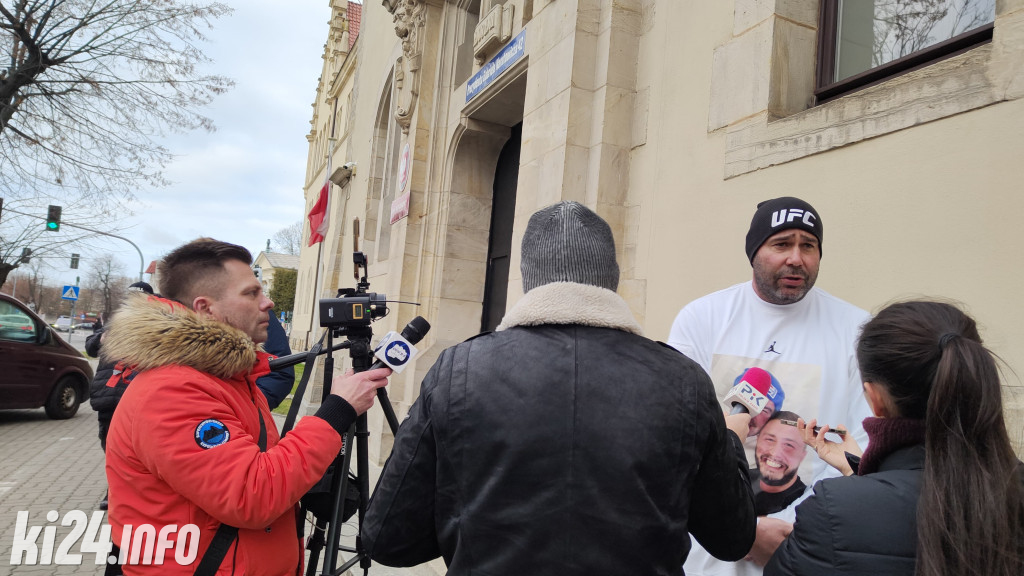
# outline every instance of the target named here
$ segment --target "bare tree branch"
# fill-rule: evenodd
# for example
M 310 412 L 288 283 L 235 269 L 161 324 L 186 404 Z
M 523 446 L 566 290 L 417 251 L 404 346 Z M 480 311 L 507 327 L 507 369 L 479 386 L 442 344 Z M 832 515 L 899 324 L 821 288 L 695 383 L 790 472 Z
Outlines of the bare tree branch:
M 104 319 L 109 319 L 111 313 L 119 304 L 123 298 L 124 288 L 130 281 L 125 277 L 124 266 L 111 255 L 107 254 L 98 258 L 91 263 L 90 270 L 87 280 L 87 286 L 93 295 L 92 307 L 100 310 Z
M 233 84 L 224 77 L 205 74 L 199 69 L 209 61 L 200 48 L 212 21 L 231 12 L 222 2 L 189 2 L 181 0 L 0 0 L 0 63 L 0 104 L 0 198 L 27 198 L 43 190 L 53 195 L 66 194 L 117 206 L 132 197 L 138 187 L 166 185 L 162 172 L 172 154 L 158 143 L 163 135 L 213 129 L 213 123 L 199 110 Z
M 273 239 L 275 247 L 281 253 L 292 255 L 299 255 L 301 247 L 303 227 L 303 222 L 301 220 L 280 230 L 274 234 Z
M 994 0 L 874 0 L 874 27 L 873 66 L 878 66 L 923 49 L 991 21 L 994 17 Z

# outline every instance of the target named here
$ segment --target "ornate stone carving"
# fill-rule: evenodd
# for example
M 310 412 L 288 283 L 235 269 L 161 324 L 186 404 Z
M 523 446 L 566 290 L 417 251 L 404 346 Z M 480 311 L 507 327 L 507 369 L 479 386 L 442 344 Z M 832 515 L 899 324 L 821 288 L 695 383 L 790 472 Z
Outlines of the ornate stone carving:
M 426 3 L 422 0 L 384 0 L 382 4 L 392 12 L 396 35 L 401 39 L 403 54 L 397 59 L 395 67 L 395 104 L 394 115 L 403 132 L 407 135 L 418 98 L 423 47 L 422 34 L 426 19 Z
M 335 74 L 349 52 L 349 24 L 347 10 L 344 11 L 335 9 L 330 22 L 330 30 L 324 52 L 323 58 L 328 64 L 328 70 L 331 76 Z
M 474 56 L 478 64 L 483 64 L 488 55 L 493 54 L 496 48 L 502 45 L 511 39 L 514 20 L 514 4 L 510 2 L 505 5 L 496 4 L 484 15 L 480 19 L 474 31 Z

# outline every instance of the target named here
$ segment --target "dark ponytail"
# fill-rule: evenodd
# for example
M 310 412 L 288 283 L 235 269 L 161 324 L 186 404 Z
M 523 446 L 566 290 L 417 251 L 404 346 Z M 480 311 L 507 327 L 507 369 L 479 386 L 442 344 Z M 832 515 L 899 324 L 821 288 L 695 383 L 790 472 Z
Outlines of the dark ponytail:
M 998 370 L 993 355 L 983 346 L 974 320 L 949 303 L 917 301 L 890 305 L 865 325 L 856 350 L 863 379 L 885 388 L 892 398 L 898 416 L 926 420 L 926 458 L 917 517 L 918 527 L 917 576 L 1019 576 L 1024 573 L 1024 492 L 1019 461 L 1014 454 L 1004 422 Z

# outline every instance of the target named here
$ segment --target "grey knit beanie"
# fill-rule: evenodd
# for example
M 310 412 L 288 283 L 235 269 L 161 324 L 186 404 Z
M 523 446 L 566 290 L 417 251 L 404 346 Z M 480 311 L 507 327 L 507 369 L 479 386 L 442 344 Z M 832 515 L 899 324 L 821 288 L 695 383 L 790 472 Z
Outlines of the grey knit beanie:
M 610 227 L 602 218 L 582 204 L 572 201 L 564 201 L 537 211 L 530 219 L 522 243 L 521 268 L 524 292 L 549 283 L 561 281 L 591 285 L 616 291 L 619 279 L 619 269 L 616 261 L 614 238 Z

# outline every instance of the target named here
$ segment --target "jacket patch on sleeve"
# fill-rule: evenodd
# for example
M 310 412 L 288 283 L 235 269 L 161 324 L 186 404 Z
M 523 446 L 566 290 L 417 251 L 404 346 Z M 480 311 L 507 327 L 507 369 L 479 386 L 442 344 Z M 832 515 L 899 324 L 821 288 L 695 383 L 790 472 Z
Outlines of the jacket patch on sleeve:
M 208 419 L 203 421 L 196 427 L 194 435 L 196 443 L 201 447 L 205 449 L 209 449 L 226 443 L 230 439 L 230 434 L 226 426 L 218 420 L 214 419 Z

